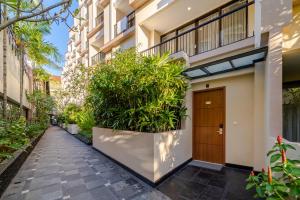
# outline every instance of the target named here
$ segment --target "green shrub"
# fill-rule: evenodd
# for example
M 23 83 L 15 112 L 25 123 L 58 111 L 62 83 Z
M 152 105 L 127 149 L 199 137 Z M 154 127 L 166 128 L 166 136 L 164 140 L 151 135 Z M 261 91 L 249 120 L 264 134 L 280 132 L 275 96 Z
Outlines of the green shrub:
M 5 159 L 10 158 L 15 151 L 22 148 L 30 142 L 30 139 L 34 138 L 40 134 L 47 128 L 47 124 L 43 123 L 44 122 L 37 123 L 37 122 L 29 124 L 26 124 L 26 121 L 24 117 L 20 117 L 18 120 L 12 121 L 5 121 L 1 120 L 0 123 L 0 162 Z
M 63 113 L 59 113 L 61 114 L 58 114 L 57 121 L 59 123 L 64 123 L 66 121 L 65 117 Z
M 81 130 L 78 134 L 90 140 L 92 140 L 92 131 L 82 130 Z
M 0 161 L 1 161 L 7 158 L 11 157 L 12 153 L 16 150 L 21 148 L 25 145 L 29 143 L 29 139 L 26 135 L 25 133 L 26 125 L 26 121 L 24 117 L 20 117 L 18 120 L 9 122 L 3 121 L 0 122 Z
M 42 133 L 44 132 L 42 131 L 44 131 L 46 127 L 42 124 L 38 123 L 31 123 L 27 125 L 26 130 L 26 135 L 31 139 L 36 137 Z
M 273 147 L 267 154 L 270 159 L 270 163 L 267 171 L 263 168 L 261 172 L 256 175 L 252 171 L 247 181 L 248 183 L 246 187 L 247 190 L 251 189 L 255 189 L 256 193 L 255 197 L 257 198 L 271 200 L 293 200 L 300 199 L 300 161 L 287 158 L 287 150 L 297 150 L 292 145 L 284 143 L 281 136 L 277 136 L 277 142 Z
M 73 103 L 68 104 L 66 107 L 65 107 L 63 115 L 64 115 L 65 121 L 67 123 L 71 124 L 75 124 L 77 120 L 78 114 L 81 110 L 80 106 L 77 105 Z
M 172 130 L 180 128 L 181 119 L 185 117 L 186 109 L 184 106 L 184 99 L 187 88 L 187 82 L 182 73 L 184 69 L 182 63 L 169 59 L 169 55 L 145 57 L 137 53 L 135 49 L 132 49 L 116 53 L 114 59 L 107 63 L 101 64 L 95 71 L 89 86 L 89 91 L 88 102 L 93 109 L 96 122 L 99 126 L 116 129 L 151 132 L 156 132 Z
M 86 131 L 91 132 L 93 127 L 95 126 L 95 122 L 93 114 L 90 110 L 83 110 L 78 113 L 76 122 L 79 127 L 81 131 Z

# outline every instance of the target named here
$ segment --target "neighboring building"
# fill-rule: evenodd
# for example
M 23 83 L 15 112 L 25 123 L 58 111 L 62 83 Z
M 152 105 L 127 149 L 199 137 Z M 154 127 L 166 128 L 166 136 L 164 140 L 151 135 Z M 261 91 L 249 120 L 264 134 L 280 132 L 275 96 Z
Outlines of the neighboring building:
M 73 28 L 79 31 L 70 31 L 65 68 L 73 67 L 79 63 L 90 66 L 111 58 L 112 53 L 118 49 L 124 49 L 135 46 L 145 55 L 160 54 L 166 52 L 170 52 L 174 58 L 182 58 L 186 60 L 186 68 L 185 75 L 190 78 L 190 88 L 186 97 L 186 101 L 189 117 L 183 125 L 186 131 L 186 138 L 189 142 L 185 149 L 185 160 L 191 158 L 216 163 L 249 166 L 259 171 L 266 163 L 265 153 L 272 145 L 276 136 L 281 134 L 296 145 L 298 156 L 300 152 L 300 111 L 299 104 L 283 105 L 286 101 L 283 97 L 283 89 L 287 94 L 291 89 L 300 90 L 300 33 L 300 3 L 296 0 L 233 0 L 212 0 L 208 1 L 190 0 L 90 0 L 80 0 L 79 4 L 81 17 L 89 20 L 75 20 Z
M 7 92 L 8 102 L 7 113 L 9 118 L 13 113 L 14 111 L 20 107 L 20 98 L 21 70 L 20 65 L 21 61 L 21 57 L 17 50 L 17 46 L 14 39 L 11 29 L 7 28 L 7 55 L 6 59 L 7 65 Z M 26 97 L 26 91 L 28 92 L 32 91 L 32 75 L 31 71 L 32 69 L 30 61 L 27 60 L 25 55 L 25 71 L 23 79 L 23 108 L 25 116 L 29 118 L 29 113 L 31 106 Z M 1 112 L 2 114 L 3 98 L 3 31 L 0 31 L 0 84 Z
M 56 94 L 54 93 L 61 89 L 61 77 L 59 76 L 52 75 L 51 77 L 50 75 L 49 82 L 49 87 L 50 95 Z

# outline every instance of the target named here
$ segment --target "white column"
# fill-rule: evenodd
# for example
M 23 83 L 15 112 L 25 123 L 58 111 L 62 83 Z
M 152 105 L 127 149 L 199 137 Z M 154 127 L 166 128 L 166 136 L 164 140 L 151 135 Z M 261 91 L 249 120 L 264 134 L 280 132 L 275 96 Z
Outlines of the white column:
M 282 75 L 282 45 L 283 35 L 280 27 L 272 29 L 269 33 L 269 47 L 268 54 L 266 62 L 265 77 L 265 123 L 266 133 L 268 137 L 267 142 L 267 150 L 272 146 L 274 138 L 278 135 L 282 135 Z
M 265 159 L 266 161 L 266 140 L 267 138 L 265 128 L 265 117 L 264 113 L 265 103 L 265 68 L 266 62 L 260 62 L 255 64 L 254 73 L 254 121 L 253 119 L 254 124 L 253 135 L 253 164 L 254 170 L 260 171 L 262 168 L 266 166 Z

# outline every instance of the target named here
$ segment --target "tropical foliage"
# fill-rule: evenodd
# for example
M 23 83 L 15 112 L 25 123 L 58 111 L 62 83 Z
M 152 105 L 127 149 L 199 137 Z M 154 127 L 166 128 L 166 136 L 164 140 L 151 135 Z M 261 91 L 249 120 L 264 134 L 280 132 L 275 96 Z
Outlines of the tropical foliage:
M 72 124 L 76 124 L 77 118 L 78 118 L 78 114 L 81 110 L 81 107 L 76 104 L 72 103 L 71 103 L 67 105 L 64 110 L 64 118 L 66 123 Z
M 82 105 L 84 104 L 87 94 L 87 87 L 93 75 L 95 68 L 96 67 L 92 66 L 87 67 L 82 64 L 78 64 L 80 65 L 75 65 L 74 67 L 70 67 L 65 70 L 63 74 L 65 82 L 66 82 L 65 87 L 65 89 L 61 92 L 65 95 L 63 99 L 67 99 L 67 102 L 70 102 Z
M 76 123 L 79 127 L 80 129 L 79 134 L 86 138 L 91 139 L 92 137 L 92 129 L 95 125 L 95 122 L 93 112 L 89 109 L 86 108 L 84 109 L 78 113 Z
M 30 59 L 32 61 L 38 66 L 51 64 L 53 67 L 60 68 L 56 63 L 61 61 L 61 56 L 58 52 L 58 49 L 52 44 L 44 40 L 44 36 L 50 34 L 50 24 L 47 22 L 36 23 L 26 22 L 18 22 L 13 26 L 13 30 L 17 45 L 25 50 L 26 54 Z
M 95 122 L 93 112 L 91 110 L 85 109 L 81 111 L 77 114 L 77 116 L 76 123 L 82 131 L 91 132 L 93 127 L 95 126 Z
M 49 123 L 49 115 L 51 112 L 54 106 L 54 102 L 51 96 L 40 90 L 34 90 L 31 94 L 27 94 L 27 98 L 29 102 L 33 105 L 32 112 L 33 110 L 33 121 L 41 123 L 43 125 L 45 125 Z
M 26 124 L 26 121 L 24 117 L 21 117 L 17 120 L 11 121 L 7 121 L 1 120 L 0 123 L 0 162 L 7 158 L 8 158 L 12 157 L 13 153 L 17 150 L 22 148 L 29 143 L 30 139 L 34 138 L 41 134 L 45 129 L 46 127 L 42 125 L 37 123 L 33 124 Z
M 300 161 L 288 159 L 286 155 L 287 150 L 294 150 L 296 149 L 292 146 L 283 142 L 280 136 L 277 139 L 277 143 L 273 147 L 267 154 L 270 159 L 270 165 L 268 168 L 267 173 L 263 168 L 261 173 L 256 175 L 252 172 L 247 180 L 248 182 L 246 189 L 256 188 L 256 197 L 265 199 L 270 200 L 284 200 L 286 199 L 291 200 L 295 200 L 300 198 Z
M 187 83 L 185 78 L 182 74 L 183 70 L 183 64 L 170 59 L 168 54 L 161 56 L 145 57 L 137 53 L 135 49 L 132 49 L 121 52 L 117 52 L 114 57 L 110 62 L 104 63 L 97 67 L 94 72 L 94 75 L 89 85 L 89 95 L 87 99 L 90 106 L 93 110 L 96 122 L 99 126 L 108 128 L 150 132 L 157 132 L 171 130 L 180 128 L 181 119 L 185 117 L 186 109 L 184 106 L 184 99 L 187 88 Z

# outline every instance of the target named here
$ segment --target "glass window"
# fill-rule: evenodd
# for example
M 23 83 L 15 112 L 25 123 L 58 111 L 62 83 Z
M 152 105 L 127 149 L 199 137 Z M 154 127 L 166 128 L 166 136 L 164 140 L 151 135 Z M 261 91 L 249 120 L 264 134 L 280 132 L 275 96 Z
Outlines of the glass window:
M 191 56 L 195 54 L 195 31 L 191 31 L 177 38 L 178 45 L 178 51 L 182 51 L 186 52 L 189 56 Z M 195 27 L 195 24 L 190 24 L 178 30 L 178 34 L 184 33 L 185 32 Z
M 283 91 L 283 137 L 288 140 L 292 142 L 300 142 L 300 84 L 299 82 L 299 86 L 295 87 L 295 86 L 288 88 L 284 88 Z
M 247 10 L 248 9 L 244 8 L 231 14 L 221 19 L 222 27 L 222 41 L 222 45 L 226 45 L 246 38 L 247 22 Z M 247 0 L 240 0 L 227 7 L 222 9 L 222 14 L 225 14 L 240 7 L 241 6 L 247 3 Z
M 208 51 L 216 48 L 219 47 L 219 20 L 212 22 L 198 29 L 198 53 L 200 53 Z M 219 16 L 219 13 L 215 13 L 211 15 L 198 21 L 199 26 L 209 21 L 214 19 Z

